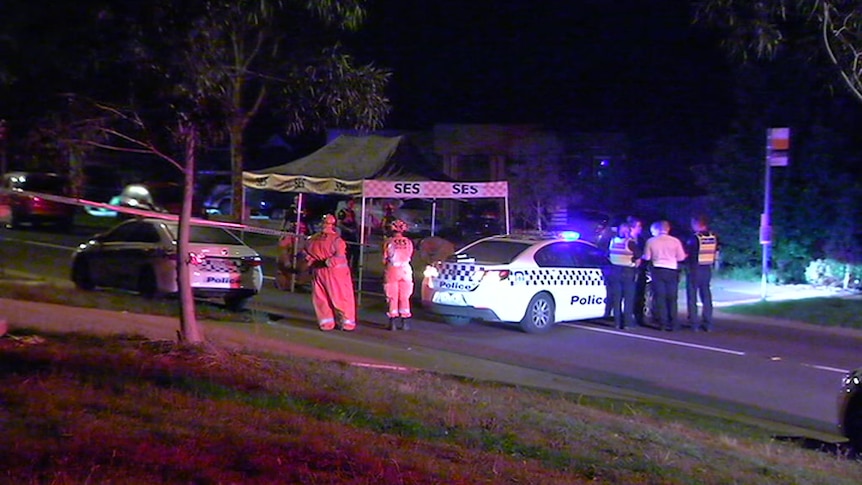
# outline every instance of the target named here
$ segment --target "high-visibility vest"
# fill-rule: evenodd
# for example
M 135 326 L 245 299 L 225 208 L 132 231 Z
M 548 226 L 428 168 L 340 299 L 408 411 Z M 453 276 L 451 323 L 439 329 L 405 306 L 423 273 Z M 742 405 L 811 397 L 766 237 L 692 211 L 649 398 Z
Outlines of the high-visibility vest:
M 696 235 L 698 242 L 698 252 L 697 256 L 698 260 L 698 265 L 710 265 L 715 264 L 717 248 L 717 237 L 711 232 L 704 233 L 698 232 Z
M 614 237 L 609 244 L 609 257 L 611 264 L 619 266 L 630 267 L 635 267 L 634 254 L 630 247 L 630 242 L 634 242 L 634 238 L 628 238 Z

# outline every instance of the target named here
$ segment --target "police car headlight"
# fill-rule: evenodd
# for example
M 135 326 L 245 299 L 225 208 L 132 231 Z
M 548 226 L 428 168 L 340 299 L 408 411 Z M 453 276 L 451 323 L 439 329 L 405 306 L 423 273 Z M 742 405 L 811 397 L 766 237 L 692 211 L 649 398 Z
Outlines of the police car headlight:
M 423 276 L 427 278 L 432 278 L 437 277 L 439 276 L 439 272 L 435 266 L 432 266 L 428 265 L 430 266 L 426 266 L 423 272 Z

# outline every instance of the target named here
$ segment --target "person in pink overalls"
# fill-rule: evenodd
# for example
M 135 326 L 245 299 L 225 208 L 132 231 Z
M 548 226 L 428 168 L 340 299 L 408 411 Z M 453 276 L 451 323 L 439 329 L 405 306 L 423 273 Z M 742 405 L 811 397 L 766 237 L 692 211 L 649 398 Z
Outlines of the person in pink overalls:
M 329 332 L 337 327 L 345 331 L 353 331 L 356 326 L 356 309 L 354 291 L 350 269 L 346 257 L 346 243 L 336 232 L 336 218 L 330 214 L 323 216 L 321 231 L 310 237 L 305 248 L 306 259 L 312 272 L 312 301 L 320 330 Z
M 383 245 L 384 289 L 388 305 L 389 331 L 396 330 L 395 319 L 399 317 L 400 321 L 398 328 L 409 331 L 409 324 L 407 320 L 412 317 L 410 302 L 414 287 L 411 263 L 414 250 L 413 242 L 403 235 L 407 228 L 407 224 L 402 220 L 394 220 L 390 226 L 392 235 L 385 240 Z

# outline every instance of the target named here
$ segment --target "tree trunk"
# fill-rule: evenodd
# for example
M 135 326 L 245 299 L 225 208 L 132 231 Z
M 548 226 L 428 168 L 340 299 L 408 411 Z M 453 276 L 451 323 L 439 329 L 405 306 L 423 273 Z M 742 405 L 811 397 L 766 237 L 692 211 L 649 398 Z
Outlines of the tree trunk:
M 242 180 L 242 175 L 244 168 L 244 131 L 246 123 L 241 120 L 236 120 L 230 123 L 229 131 L 230 143 L 230 150 L 232 181 L 232 217 L 237 221 L 241 223 L 245 223 L 245 192 Z
M 177 273 L 180 308 L 181 340 L 186 343 L 199 344 L 204 342 L 203 332 L 196 318 L 195 302 L 191 285 L 190 253 L 189 246 L 194 186 L 194 171 L 196 155 L 197 135 L 196 125 L 187 120 L 182 120 L 180 124 L 180 130 L 185 146 L 185 158 L 183 167 L 184 179 L 183 201 L 179 222 L 179 226 L 177 258 Z

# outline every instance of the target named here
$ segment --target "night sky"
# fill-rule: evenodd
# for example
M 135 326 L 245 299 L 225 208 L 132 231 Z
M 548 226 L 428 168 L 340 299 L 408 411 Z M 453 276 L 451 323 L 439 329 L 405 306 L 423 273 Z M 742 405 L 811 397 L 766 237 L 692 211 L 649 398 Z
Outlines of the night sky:
M 369 4 L 369 18 L 363 30 L 347 42 L 357 56 L 395 71 L 389 93 L 395 108 L 387 128 L 402 129 L 428 129 L 438 123 L 537 123 L 552 127 L 590 131 L 625 131 L 642 152 L 673 157 L 708 149 L 733 116 L 729 88 L 730 69 L 713 36 L 702 28 L 692 25 L 688 2 L 676 0 L 469 0 L 372 0 Z

